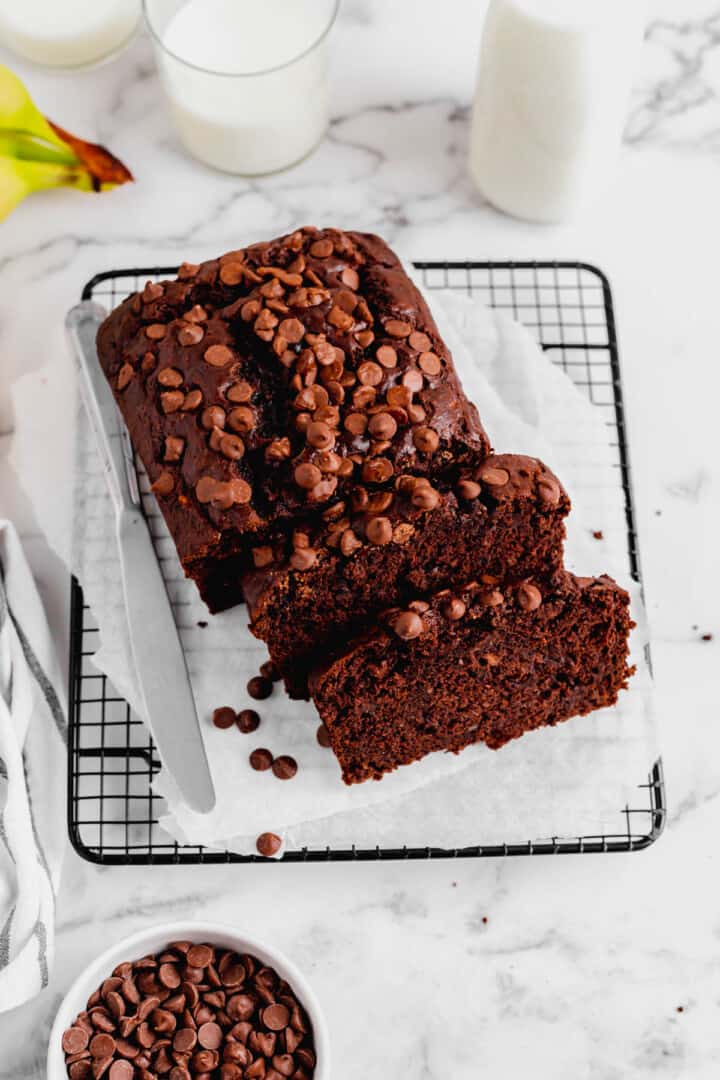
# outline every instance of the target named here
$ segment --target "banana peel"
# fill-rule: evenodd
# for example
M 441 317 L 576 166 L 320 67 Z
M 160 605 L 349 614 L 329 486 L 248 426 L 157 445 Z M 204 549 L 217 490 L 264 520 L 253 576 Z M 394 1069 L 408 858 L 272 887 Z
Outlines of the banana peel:
M 21 200 L 33 192 L 61 186 L 89 192 L 102 192 L 134 179 L 123 163 L 102 146 L 84 141 L 45 118 L 36 107 L 20 79 L 7 67 L 0 65 L 0 220 L 7 216 Z

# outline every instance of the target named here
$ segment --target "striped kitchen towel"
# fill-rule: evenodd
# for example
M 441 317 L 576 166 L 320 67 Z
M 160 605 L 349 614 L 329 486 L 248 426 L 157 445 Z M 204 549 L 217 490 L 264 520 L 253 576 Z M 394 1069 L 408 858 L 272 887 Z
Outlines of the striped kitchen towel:
M 0 1011 L 8 1010 L 30 999 L 47 985 L 54 947 L 55 900 L 65 843 L 64 800 L 67 732 L 61 679 L 44 611 L 14 526 L 0 519 Z

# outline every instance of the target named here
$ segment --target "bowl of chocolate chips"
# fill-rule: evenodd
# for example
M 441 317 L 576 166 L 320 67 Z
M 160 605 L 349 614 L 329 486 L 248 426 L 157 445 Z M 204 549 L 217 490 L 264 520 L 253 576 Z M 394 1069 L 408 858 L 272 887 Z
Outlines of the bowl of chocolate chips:
M 61 1005 L 52 1028 L 48 1052 L 47 1080 L 253 1080 L 328 1080 L 330 1073 L 328 1034 L 317 1000 L 301 973 L 281 953 L 229 927 L 187 921 L 143 931 L 118 943 L 91 963 L 73 984 Z

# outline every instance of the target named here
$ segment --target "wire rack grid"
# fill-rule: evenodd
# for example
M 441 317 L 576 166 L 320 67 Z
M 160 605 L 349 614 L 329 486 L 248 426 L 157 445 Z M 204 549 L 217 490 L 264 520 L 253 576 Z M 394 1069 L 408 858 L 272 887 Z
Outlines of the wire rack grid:
M 159 826 L 163 800 L 152 791 L 152 781 L 161 764 L 147 727 L 92 662 L 99 645 L 99 631 L 77 580 L 73 578 L 71 610 L 69 767 L 68 772 L 68 825 L 72 845 L 83 858 L 96 863 L 119 865 L 158 864 L 213 864 L 257 861 L 275 863 L 396 859 L 430 859 L 640 851 L 653 843 L 664 829 L 666 802 L 661 760 L 649 764 L 649 775 L 638 783 L 637 805 L 619 808 L 617 832 L 567 838 L 455 848 L 406 847 L 398 848 L 361 847 L 289 850 L 280 861 L 178 843 Z M 427 289 L 458 289 L 514 316 L 532 332 L 551 360 L 565 371 L 600 412 L 607 427 L 624 503 L 627 538 L 628 570 L 634 580 L 641 583 L 619 360 L 611 291 L 607 279 L 596 267 L 578 262 L 433 262 L 415 263 Z M 111 308 L 148 280 L 175 275 L 175 267 L 153 267 L 108 271 L 93 278 L 83 289 L 83 299 L 96 299 Z M 143 484 L 147 513 L 157 512 Z

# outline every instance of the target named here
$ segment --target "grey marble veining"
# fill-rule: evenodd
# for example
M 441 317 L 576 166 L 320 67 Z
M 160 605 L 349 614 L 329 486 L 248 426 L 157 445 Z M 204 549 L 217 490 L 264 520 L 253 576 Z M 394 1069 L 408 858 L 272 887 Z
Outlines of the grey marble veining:
M 545 1080 L 713 1080 L 720 1072 L 720 911 L 717 900 L 720 789 L 718 532 L 720 515 L 717 415 L 720 385 L 717 362 L 718 136 L 720 125 L 720 7 L 697 0 L 654 2 L 616 178 L 591 213 L 566 226 L 534 227 L 498 215 L 476 194 L 465 170 L 469 107 L 483 4 L 457 0 L 440 10 L 431 0 L 346 0 L 334 38 L 334 119 L 326 142 L 307 163 L 275 178 L 248 181 L 210 172 L 184 157 L 171 131 L 146 41 L 139 40 L 121 59 L 94 72 L 62 77 L 15 64 L 41 104 L 62 124 L 110 145 L 136 173 L 137 185 L 97 198 L 59 192 L 30 199 L 0 226 L 0 362 L 4 378 L 41 365 L 62 345 L 61 319 L 85 280 L 101 269 L 208 255 L 219 248 L 316 220 L 376 229 L 414 258 L 581 258 L 601 264 L 611 277 L 616 301 L 643 562 L 651 623 L 670 805 L 668 834 L 645 855 L 449 863 L 181 869 L 102 869 L 68 856 L 59 902 L 57 952 L 49 989 L 28 1007 L 0 1018 L 0 1080 L 41 1080 L 48 1029 L 60 998 L 80 968 L 110 942 L 154 922 L 191 915 L 239 924 L 284 948 L 313 981 L 328 1015 L 339 1079 L 408 1077 L 414 1080 L 512 1080 L 529 1075 Z M 9 436 L 0 437 L 0 507 L 20 524 L 62 647 L 65 637 L 65 575 L 48 553 L 5 459 Z M 12 418 L 0 392 L 0 430 L 9 431 Z

